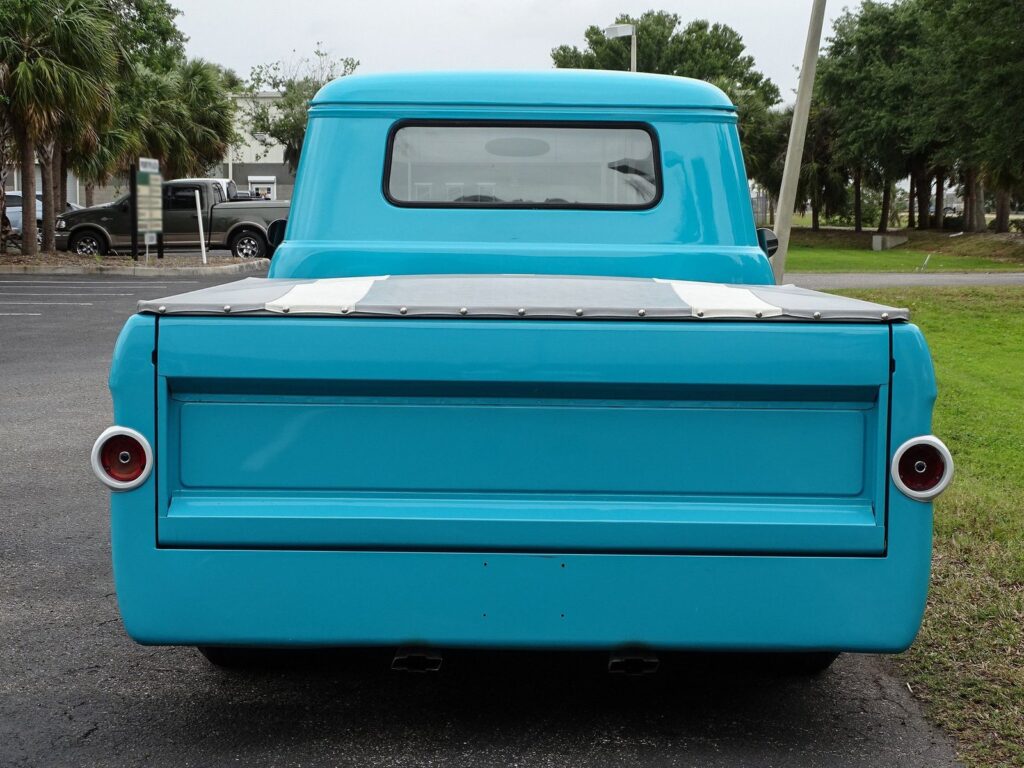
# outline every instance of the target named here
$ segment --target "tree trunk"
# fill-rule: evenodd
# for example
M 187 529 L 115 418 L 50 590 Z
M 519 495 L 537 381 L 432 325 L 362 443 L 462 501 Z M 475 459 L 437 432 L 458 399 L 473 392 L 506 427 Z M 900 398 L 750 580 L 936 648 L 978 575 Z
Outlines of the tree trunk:
M 974 218 L 975 208 L 973 202 L 975 187 L 975 172 L 969 168 L 963 172 L 963 204 L 962 225 L 963 231 L 973 231 L 974 225 Z
M 66 148 L 61 148 L 59 155 L 59 175 L 57 180 L 56 211 L 58 216 L 62 214 L 67 210 L 68 196 L 68 152 Z
M 42 214 L 42 252 L 47 253 L 55 252 L 54 226 L 55 221 L 54 210 L 54 161 L 55 151 L 53 143 L 42 147 L 39 152 L 39 158 L 41 174 Z
M 817 232 L 820 228 L 820 206 L 816 200 L 813 197 L 811 202 L 812 220 L 812 230 Z
M 930 226 L 930 216 L 929 212 L 931 195 L 931 189 L 930 178 L 927 172 L 922 172 L 919 177 L 916 185 L 918 209 L 918 230 L 927 230 Z
M 916 219 L 915 215 L 916 197 L 916 179 L 913 173 L 910 177 L 908 196 L 908 227 L 911 229 L 915 228 Z
M 890 214 L 891 202 L 891 185 L 887 179 L 883 179 L 883 193 L 881 205 L 880 222 L 877 231 L 879 233 L 887 233 Z
M 937 229 L 942 230 L 944 226 L 944 169 L 940 168 L 936 170 L 935 189 L 935 205 L 936 209 L 935 216 L 935 224 Z
M 972 198 L 973 213 L 972 218 L 972 231 L 979 232 L 983 232 L 987 231 L 987 222 L 984 207 L 984 189 L 979 175 L 975 172 L 974 179 Z
M 1011 197 L 1009 191 L 1005 189 L 999 189 L 996 193 L 996 208 L 995 231 L 998 233 L 1005 233 L 1009 231 L 1010 202 Z
M 6 254 L 8 233 L 7 228 L 3 223 L 6 216 L 6 184 L 8 172 L 6 157 L 0 156 L 0 255 Z
M 25 131 L 20 131 L 17 136 L 20 153 L 20 159 L 22 182 L 23 213 L 22 232 L 22 254 L 28 256 L 35 256 L 38 252 L 36 219 L 34 214 L 35 188 L 35 144 Z
M 94 203 L 95 187 L 93 183 L 87 182 L 85 185 L 85 207 L 93 207 Z
M 862 174 L 859 167 L 854 174 L 854 227 L 856 232 L 863 232 L 862 211 Z

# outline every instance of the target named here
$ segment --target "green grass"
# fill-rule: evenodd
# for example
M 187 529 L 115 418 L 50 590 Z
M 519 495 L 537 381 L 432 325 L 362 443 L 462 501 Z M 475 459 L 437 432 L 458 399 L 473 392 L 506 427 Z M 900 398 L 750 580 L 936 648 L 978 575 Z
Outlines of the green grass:
M 957 271 L 1024 271 L 1024 235 L 965 234 L 955 238 L 944 232 L 909 232 L 910 241 L 905 245 L 888 251 L 876 252 L 871 250 L 871 232 L 857 233 L 850 230 L 825 230 L 793 229 L 786 268 L 790 272 L 915 272 L 928 259 L 926 272 Z
M 924 700 L 930 716 L 957 737 L 963 759 L 971 766 L 1024 765 L 1024 287 L 900 289 L 843 292 L 859 297 L 912 309 L 912 319 L 924 330 L 933 354 L 939 386 L 933 431 L 947 442 L 957 462 L 954 484 L 936 503 L 933 572 L 928 611 L 918 641 L 899 661 L 915 694 Z

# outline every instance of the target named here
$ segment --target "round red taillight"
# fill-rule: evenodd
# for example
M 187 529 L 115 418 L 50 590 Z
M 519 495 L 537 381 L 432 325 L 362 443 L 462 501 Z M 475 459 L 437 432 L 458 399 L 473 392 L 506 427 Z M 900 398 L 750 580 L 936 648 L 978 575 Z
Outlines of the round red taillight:
M 129 490 L 142 484 L 148 476 L 152 466 L 152 452 L 148 442 L 139 432 L 125 427 L 110 427 L 101 434 L 94 444 L 91 458 L 94 471 L 99 479 L 109 487 L 115 490 Z
M 910 439 L 902 444 L 897 450 L 893 458 L 891 471 L 895 485 L 906 495 L 917 500 L 930 500 L 945 490 L 952 478 L 953 472 L 953 460 L 948 448 L 936 437 L 929 435 Z

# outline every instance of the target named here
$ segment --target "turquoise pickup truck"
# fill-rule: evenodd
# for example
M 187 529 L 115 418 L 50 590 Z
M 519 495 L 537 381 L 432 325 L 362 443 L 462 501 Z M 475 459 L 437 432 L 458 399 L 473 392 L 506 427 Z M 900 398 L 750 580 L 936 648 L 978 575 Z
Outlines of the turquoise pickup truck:
M 733 104 L 710 84 L 682 78 L 584 71 L 350 76 L 329 84 L 314 98 L 287 229 L 266 279 L 255 278 L 142 303 L 117 341 L 110 377 L 115 423 L 96 440 L 91 465 L 112 493 L 112 547 L 118 599 L 127 632 L 140 643 L 198 645 L 214 663 L 231 664 L 252 647 L 380 646 L 397 648 L 396 666 L 434 666 L 445 648 L 608 649 L 615 669 L 650 669 L 659 650 L 771 651 L 820 670 L 840 651 L 898 652 L 914 641 L 925 607 L 931 552 L 932 500 L 950 481 L 954 464 L 944 444 L 930 433 L 935 383 L 927 344 L 904 310 L 772 283 L 770 232 L 755 230 Z

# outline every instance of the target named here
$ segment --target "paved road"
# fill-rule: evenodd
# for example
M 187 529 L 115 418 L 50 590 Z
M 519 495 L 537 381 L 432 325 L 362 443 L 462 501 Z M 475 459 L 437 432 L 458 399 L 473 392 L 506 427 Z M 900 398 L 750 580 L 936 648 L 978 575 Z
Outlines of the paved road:
M 450 657 L 439 675 L 405 675 L 388 672 L 385 657 L 347 652 L 306 659 L 302 665 L 233 675 L 213 669 L 191 648 L 140 647 L 126 637 L 120 624 L 111 577 L 106 493 L 91 475 L 86 455 L 95 435 L 110 422 L 110 408 L 105 383 L 113 339 L 137 300 L 205 286 L 203 282 L 0 276 L 0 615 L 0 766 L 396 766 L 400 765 L 641 766 L 954 766 L 950 744 L 926 724 L 916 703 L 884 661 L 872 656 L 843 656 L 825 676 L 812 680 L 772 677 L 760 665 L 681 656 L 670 672 L 643 679 L 613 679 L 601 670 L 601 658 L 588 655 L 494 655 Z
M 983 286 L 1016 285 L 1024 286 L 1024 272 L 956 273 L 804 273 L 795 272 L 786 274 L 786 281 L 800 286 L 817 290 L 827 290 L 853 288 L 869 288 L 947 286 Z

